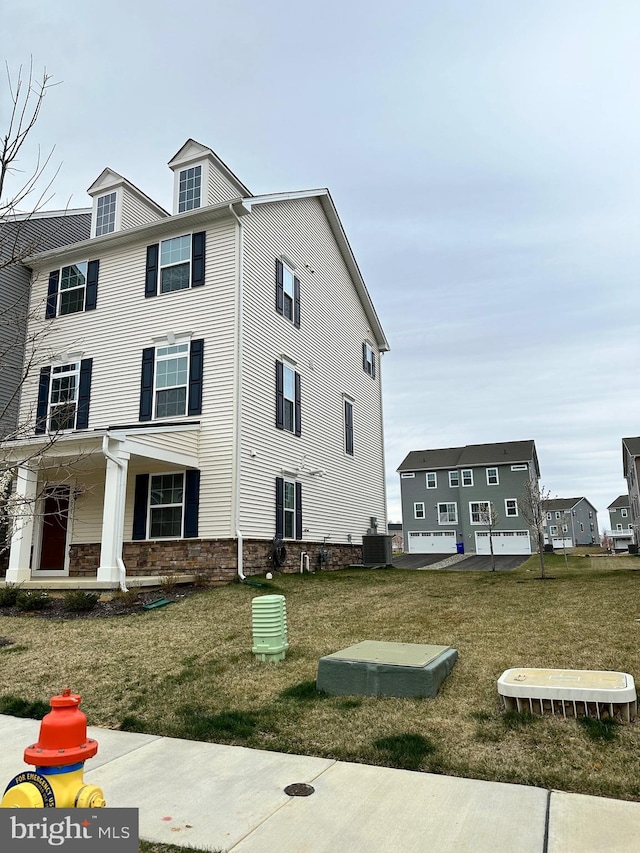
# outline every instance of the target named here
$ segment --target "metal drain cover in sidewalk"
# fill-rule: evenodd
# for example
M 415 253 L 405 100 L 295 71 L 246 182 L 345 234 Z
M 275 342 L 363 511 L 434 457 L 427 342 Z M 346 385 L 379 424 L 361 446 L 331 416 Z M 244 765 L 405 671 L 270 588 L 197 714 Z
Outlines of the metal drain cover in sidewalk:
M 289 796 L 294 797 L 305 797 L 314 793 L 315 789 L 311 785 L 304 783 L 295 783 L 285 787 L 284 792 Z

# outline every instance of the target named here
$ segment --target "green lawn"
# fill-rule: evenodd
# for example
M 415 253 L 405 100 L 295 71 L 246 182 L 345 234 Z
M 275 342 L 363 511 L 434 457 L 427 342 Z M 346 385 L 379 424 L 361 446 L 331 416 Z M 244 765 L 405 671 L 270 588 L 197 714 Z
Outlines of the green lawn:
M 495 682 L 506 668 L 521 666 L 622 670 L 638 677 L 640 665 L 640 558 L 569 557 L 567 569 L 562 554 L 547 556 L 548 581 L 539 581 L 536 557 L 512 573 L 441 571 L 355 570 L 307 575 L 280 575 L 261 588 L 237 584 L 206 591 L 156 611 L 101 620 L 43 620 L 35 616 L 0 617 L 0 636 L 14 644 L 0 646 L 0 711 L 12 712 L 7 695 L 31 702 L 46 701 L 68 684 L 81 695 L 90 724 L 477 778 L 514 782 L 640 801 L 640 724 L 587 726 L 580 721 L 502 714 Z M 314 691 L 318 657 L 366 639 L 451 645 L 459 651 L 459 660 L 435 700 L 322 696 Z M 285 662 L 277 664 L 257 663 L 251 652 L 251 599 L 273 591 L 286 595 L 290 646 Z

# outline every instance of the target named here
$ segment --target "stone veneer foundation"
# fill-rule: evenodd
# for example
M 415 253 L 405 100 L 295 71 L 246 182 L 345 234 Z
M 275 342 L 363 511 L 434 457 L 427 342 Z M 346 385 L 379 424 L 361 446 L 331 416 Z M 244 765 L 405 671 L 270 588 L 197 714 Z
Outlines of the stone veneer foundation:
M 123 558 L 128 577 L 159 575 L 197 574 L 213 582 L 230 582 L 237 576 L 237 541 L 233 539 L 208 540 L 196 539 L 182 540 L 126 542 L 123 547 Z M 308 553 L 310 570 L 334 570 L 362 562 L 362 548 L 358 545 L 285 541 L 286 560 L 279 570 L 286 573 L 300 572 L 301 553 Z M 243 543 L 243 571 L 246 576 L 262 574 L 276 570 L 272 558 L 273 544 L 271 540 L 245 539 Z M 100 543 L 71 545 L 69 577 L 95 578 L 99 563 Z M 319 554 L 325 548 L 327 552 L 327 561 L 321 563 Z

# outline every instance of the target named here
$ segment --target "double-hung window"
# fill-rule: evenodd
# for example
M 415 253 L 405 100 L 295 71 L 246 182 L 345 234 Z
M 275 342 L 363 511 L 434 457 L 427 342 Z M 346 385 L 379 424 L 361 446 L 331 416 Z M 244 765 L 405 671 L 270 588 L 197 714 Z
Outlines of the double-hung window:
M 198 529 L 200 473 L 196 468 L 183 471 L 176 471 L 151 474 L 137 474 L 135 480 L 132 540 L 160 539 L 198 538 Z
M 45 319 L 50 319 L 56 317 L 95 309 L 97 305 L 97 295 L 99 268 L 99 260 L 89 261 L 81 261 L 50 272 L 45 313 Z
M 457 504 L 453 502 L 447 503 L 438 503 L 438 520 L 439 524 L 450 524 L 457 523 L 458 519 L 457 510 Z
M 508 517 L 517 517 L 518 515 L 517 499 L 505 499 L 505 515 Z
M 462 487 L 469 487 L 474 485 L 473 477 L 473 469 L 462 469 L 461 473 L 462 479 Z
M 201 286 L 205 284 L 205 255 L 206 231 L 167 239 L 147 247 L 145 279 L 145 297 L 154 297 L 160 294 Z
M 549 529 L 550 535 L 552 536 L 556 536 L 558 531 L 558 529 L 556 525 L 551 525 Z
M 628 515 L 628 511 L 626 508 L 622 508 L 621 511 L 621 517 L 626 518 Z
M 291 432 L 298 436 L 301 435 L 301 384 L 300 375 L 290 366 L 281 361 L 276 361 L 276 428 Z
M 281 259 L 277 258 L 275 262 L 276 282 L 276 311 L 284 317 L 293 323 L 296 327 L 300 327 L 300 281 L 295 275 L 291 267 Z
M 449 481 L 449 487 L 459 487 L 459 473 L 456 469 L 455 471 L 448 471 Z
M 425 507 L 424 502 L 414 502 L 414 519 L 425 519 Z
M 143 350 L 142 359 L 140 406 L 139 419 L 143 421 L 159 418 L 169 418 L 202 414 L 203 362 L 203 339 L 188 341 L 177 340 Z
M 486 468 L 486 477 L 487 485 L 499 485 L 498 473 L 498 469 L 494 467 Z
M 96 203 L 95 236 L 97 237 L 114 232 L 116 219 L 116 192 L 112 192 L 98 197 Z
M 42 368 L 39 379 L 35 433 L 40 434 L 48 431 L 54 433 L 77 429 L 86 429 L 88 425 L 92 369 L 92 359 L 84 359 Z
M 437 476 L 436 472 L 426 472 L 426 489 L 433 489 L 437 488 Z
M 471 524 L 487 524 L 490 517 L 490 502 L 481 501 L 479 502 L 470 502 L 470 520 Z
M 368 342 L 363 342 L 362 349 L 363 370 L 375 380 L 376 375 L 376 363 L 375 354 L 372 346 Z
M 199 208 L 201 204 L 202 176 L 202 166 L 198 165 L 183 170 L 179 172 L 178 195 L 178 213 L 182 213 L 190 210 Z
M 276 539 L 302 539 L 302 487 L 299 482 L 281 477 L 276 477 Z

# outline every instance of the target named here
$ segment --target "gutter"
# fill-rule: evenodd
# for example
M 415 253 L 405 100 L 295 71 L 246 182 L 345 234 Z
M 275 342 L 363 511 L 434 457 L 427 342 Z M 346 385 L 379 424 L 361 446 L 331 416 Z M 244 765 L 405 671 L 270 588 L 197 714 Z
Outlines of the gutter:
M 242 444 L 241 439 L 241 426 L 243 379 L 243 231 L 242 222 L 231 202 L 228 207 L 230 212 L 238 223 L 238 321 L 236 356 L 236 367 L 237 385 L 235 418 L 236 422 L 236 431 L 235 454 L 233 481 L 233 520 L 232 524 L 237 538 L 237 575 L 240 581 L 245 581 L 246 577 L 243 571 L 243 537 L 239 526 L 240 510 L 240 473 Z
M 111 453 L 108 448 L 109 444 L 109 434 L 103 435 L 102 450 L 104 457 L 115 464 L 123 471 L 125 467 L 122 461 Z M 126 585 L 126 568 L 121 556 L 116 557 L 116 563 L 119 570 L 120 579 L 119 583 L 121 591 L 125 592 L 129 591 Z M 117 497 L 118 504 L 116 508 L 116 518 L 122 518 L 121 512 L 123 497 L 119 489 Z

